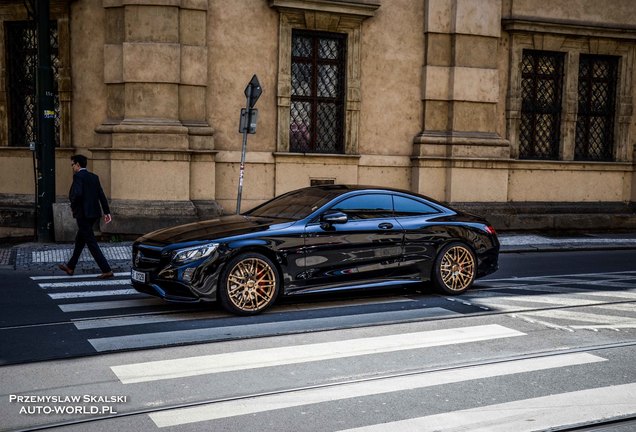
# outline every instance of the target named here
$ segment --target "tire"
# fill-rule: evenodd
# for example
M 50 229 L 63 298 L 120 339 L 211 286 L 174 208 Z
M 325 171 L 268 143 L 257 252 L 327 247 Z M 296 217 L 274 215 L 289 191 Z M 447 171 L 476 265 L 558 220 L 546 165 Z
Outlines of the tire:
M 227 311 L 240 315 L 254 315 L 262 312 L 271 306 L 276 300 L 280 287 L 280 278 L 278 270 L 274 263 L 264 255 L 256 253 L 246 253 L 237 256 L 229 261 L 223 269 L 219 283 L 219 297 L 221 304 Z
M 476 258 L 474 253 L 470 247 L 460 242 L 454 242 L 443 247 L 436 259 L 432 278 L 434 286 L 443 293 L 451 295 L 457 295 L 463 293 L 472 286 L 476 276 Z

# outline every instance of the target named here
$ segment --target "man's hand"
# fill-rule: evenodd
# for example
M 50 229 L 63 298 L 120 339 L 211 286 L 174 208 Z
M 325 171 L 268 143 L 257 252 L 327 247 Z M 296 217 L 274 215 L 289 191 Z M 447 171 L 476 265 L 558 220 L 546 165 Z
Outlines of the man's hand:
M 107 224 L 111 222 L 112 220 L 112 216 L 109 214 L 105 214 L 104 217 L 104 222 Z

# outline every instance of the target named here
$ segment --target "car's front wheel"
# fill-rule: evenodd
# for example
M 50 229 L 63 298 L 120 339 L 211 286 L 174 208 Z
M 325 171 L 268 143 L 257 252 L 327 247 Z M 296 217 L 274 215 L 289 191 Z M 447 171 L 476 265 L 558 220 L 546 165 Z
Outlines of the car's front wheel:
M 444 246 L 438 255 L 435 264 L 433 278 L 433 282 L 437 289 L 446 294 L 455 295 L 463 293 L 471 286 L 475 279 L 476 275 L 476 257 L 472 250 L 466 245 L 462 243 L 456 242 Z
M 280 282 L 279 272 L 273 262 L 266 256 L 256 253 L 246 253 L 237 256 L 229 261 L 222 272 L 219 288 L 219 296 L 221 304 L 228 311 L 242 315 L 253 315 L 262 312 L 273 304 L 279 292 Z

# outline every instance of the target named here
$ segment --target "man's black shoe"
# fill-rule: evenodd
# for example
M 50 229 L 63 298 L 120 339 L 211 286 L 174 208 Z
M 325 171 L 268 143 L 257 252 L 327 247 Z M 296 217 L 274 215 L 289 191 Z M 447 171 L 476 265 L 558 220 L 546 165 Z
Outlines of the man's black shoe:
M 67 265 L 63 264 L 59 264 L 58 267 L 60 269 L 66 273 L 67 275 L 72 276 L 74 275 L 74 269 L 69 268 Z
M 108 279 L 114 277 L 114 273 L 111 271 L 107 272 L 105 272 L 98 276 L 99 279 Z

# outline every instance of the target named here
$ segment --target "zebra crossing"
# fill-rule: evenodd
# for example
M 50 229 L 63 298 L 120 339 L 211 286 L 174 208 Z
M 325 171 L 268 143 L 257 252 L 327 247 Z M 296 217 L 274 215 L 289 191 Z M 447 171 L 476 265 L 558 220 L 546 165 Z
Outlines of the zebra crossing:
M 248 430 L 258 424 L 259 430 L 298 431 L 332 430 L 340 432 L 421 431 L 533 431 L 636 414 L 636 372 L 630 372 L 628 384 L 615 384 L 581 388 L 556 392 L 554 388 L 541 390 L 544 394 L 503 402 L 434 413 L 430 412 L 413 396 L 441 392 L 444 388 L 461 385 L 478 386 L 486 393 L 502 385 L 501 379 L 540 381 L 564 373 L 595 374 L 602 385 L 612 382 L 611 357 L 584 352 L 570 352 L 479 362 L 473 365 L 404 372 L 282 389 L 279 383 L 269 383 L 272 390 L 253 394 L 248 391 L 210 401 L 198 401 L 178 407 L 168 407 L 145 414 L 158 429 L 198 425 L 196 430 Z M 267 378 L 269 370 L 284 366 L 292 369 L 309 362 L 316 368 L 335 360 L 351 362 L 360 357 L 413 354 L 432 357 L 431 351 L 446 346 L 470 348 L 474 344 L 487 344 L 510 338 L 525 338 L 531 335 L 497 324 L 470 326 L 368 337 L 222 353 L 110 366 L 122 387 L 132 386 L 148 391 L 159 382 L 173 382 L 178 389 L 180 381 L 188 378 L 187 388 L 196 393 L 192 386 L 215 388 L 225 381 L 233 380 L 232 372 L 242 376 L 249 372 Z M 390 405 L 396 400 L 406 401 L 404 411 L 391 411 L 391 421 L 374 422 L 373 417 L 359 419 L 350 407 L 373 406 L 380 398 Z M 324 419 L 318 427 L 305 419 L 310 412 L 315 416 L 328 411 L 334 419 L 334 426 Z M 366 423 L 350 429 L 348 423 Z M 335 410 L 334 406 L 347 406 L 342 410 Z M 347 427 L 332 427 L 347 422 Z M 170 395 L 162 394 L 162 398 L 170 399 Z M 419 412 L 427 415 L 411 416 Z
M 455 298 L 418 293 L 302 303 L 283 303 L 260 317 L 234 317 L 214 308 L 167 304 L 155 298 L 127 291 L 128 273 L 117 274 L 115 279 L 94 284 L 94 277 L 33 277 L 39 288 L 98 352 L 157 347 L 215 340 L 219 343 L 117 354 L 91 363 L 101 394 L 124 395 L 132 402 L 117 408 L 127 429 L 150 430 L 226 430 L 376 432 L 389 430 L 410 431 L 533 431 L 636 415 L 636 370 L 631 365 L 636 342 L 631 334 L 635 320 L 636 272 L 482 281 L 474 290 Z M 593 329 L 604 332 L 595 350 L 574 349 L 580 341 L 593 345 L 592 337 L 580 338 L 570 333 Z M 558 335 L 553 344 L 545 343 L 545 325 L 569 332 L 549 332 Z M 306 334 L 305 329 L 325 329 L 329 331 Z M 475 315 L 475 320 L 455 319 Z M 535 352 L 527 347 L 542 346 Z M 253 339 L 254 334 L 269 337 Z
M 458 316 L 462 314 L 452 310 L 426 305 L 422 299 L 403 296 L 377 297 L 304 303 L 279 304 L 267 313 L 256 317 L 239 317 L 231 315 L 210 304 L 174 304 L 137 292 L 130 285 L 129 273 L 116 273 L 114 279 L 103 281 L 94 279 L 98 275 L 64 276 L 35 276 L 31 278 L 68 318 L 72 324 L 86 339 L 97 352 L 104 352 L 165 346 L 174 344 L 193 343 L 256 336 L 388 322 Z
M 615 330 L 636 329 L 636 272 L 632 271 L 612 273 L 547 276 L 487 281 L 489 288 L 462 296 L 462 301 L 488 311 L 512 312 L 510 316 L 554 328 L 570 331 L 580 329 L 597 330 L 604 329 Z
M 267 313 L 256 317 L 236 317 L 210 305 L 172 304 L 137 292 L 131 287 L 128 272 L 117 273 L 113 280 L 95 280 L 95 275 L 69 276 L 37 276 L 31 277 L 98 352 L 145 348 L 292 332 L 427 319 L 452 318 L 479 313 L 505 313 L 516 319 L 566 331 L 593 330 L 629 331 L 636 328 L 636 272 L 627 272 L 580 275 L 568 275 L 489 280 L 480 283 L 478 288 L 458 297 L 438 297 L 427 293 L 423 296 L 418 294 L 323 301 L 308 304 L 292 303 L 278 305 Z

